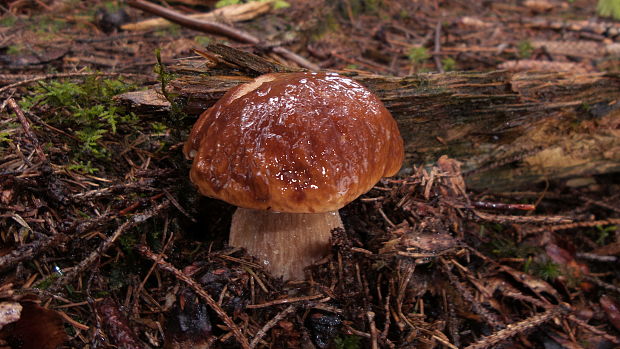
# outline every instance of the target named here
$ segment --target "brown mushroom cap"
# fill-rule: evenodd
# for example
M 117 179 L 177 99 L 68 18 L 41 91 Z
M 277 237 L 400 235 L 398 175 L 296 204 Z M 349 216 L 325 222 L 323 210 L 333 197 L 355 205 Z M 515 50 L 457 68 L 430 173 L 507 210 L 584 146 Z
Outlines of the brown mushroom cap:
M 194 158 L 190 176 L 203 195 L 220 199 L 239 207 L 296 213 L 327 212 L 337 210 L 369 190 L 381 177 L 394 175 L 400 168 L 404 157 L 403 142 L 394 119 L 378 98 L 358 83 L 348 78 L 332 73 L 274 73 L 261 76 L 250 82 L 231 89 L 213 106 L 204 112 L 194 126 L 183 150 L 187 158 Z

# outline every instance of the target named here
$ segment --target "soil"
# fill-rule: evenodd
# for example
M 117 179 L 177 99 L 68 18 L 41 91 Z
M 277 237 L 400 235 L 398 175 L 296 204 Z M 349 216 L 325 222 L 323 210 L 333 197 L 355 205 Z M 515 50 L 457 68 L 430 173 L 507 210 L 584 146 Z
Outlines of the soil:
M 117 103 L 118 94 L 145 89 L 161 90 L 175 77 L 173 68 L 181 59 L 206 64 L 193 50 L 215 43 L 228 45 L 295 68 L 306 60 L 324 70 L 359 71 L 385 76 L 404 76 L 423 72 L 519 70 L 619 73 L 620 22 L 598 16 L 594 2 L 550 0 L 507 1 L 301 0 L 239 22 L 217 18 L 221 22 L 261 39 L 253 44 L 176 25 L 133 31 L 124 26 L 154 16 L 120 1 L 11 0 L 0 5 L 0 348 L 368 348 L 612 348 L 620 345 L 620 229 L 620 177 L 615 173 L 533 182 L 500 192 L 470 190 L 458 159 L 443 156 L 430 163 L 420 163 L 376 184 L 375 188 L 341 210 L 345 229 L 333 230 L 330 254 L 307 269 L 305 281 L 285 281 L 269 274 L 241 249 L 226 246 L 233 206 L 198 194 L 188 178 L 190 164 L 180 151 L 197 116 L 175 109 L 133 110 Z M 180 0 L 157 3 L 186 15 L 213 10 L 215 1 Z M 238 78 L 246 73 L 232 66 L 217 73 Z M 301 60 L 281 52 L 283 48 L 306 59 Z

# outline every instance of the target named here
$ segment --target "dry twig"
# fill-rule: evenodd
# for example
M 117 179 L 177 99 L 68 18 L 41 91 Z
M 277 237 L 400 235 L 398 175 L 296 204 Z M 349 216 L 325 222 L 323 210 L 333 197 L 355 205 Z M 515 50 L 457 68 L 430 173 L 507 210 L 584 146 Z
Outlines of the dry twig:
M 541 314 L 538 314 L 519 322 L 507 325 L 505 329 L 498 331 L 491 335 L 484 337 L 478 341 L 469 345 L 464 349 L 482 349 L 494 347 L 497 344 L 525 331 L 538 326 L 546 322 L 559 315 L 563 312 L 562 308 L 558 306 Z
M 150 3 L 142 0 L 129 0 L 127 3 L 131 6 L 160 16 L 170 21 L 191 29 L 223 36 L 245 43 L 256 45 L 261 45 L 261 40 L 257 37 L 253 35 L 224 24 L 216 22 L 203 20 L 198 20 L 155 4 Z M 321 70 L 318 66 L 293 52 L 281 46 L 273 46 L 271 51 L 298 64 L 303 67 L 313 71 Z
M 270 329 L 274 327 L 277 323 L 295 310 L 297 306 L 295 305 L 289 305 L 287 308 L 280 312 L 264 325 L 257 333 L 250 344 L 250 348 L 253 349 L 266 334 Z

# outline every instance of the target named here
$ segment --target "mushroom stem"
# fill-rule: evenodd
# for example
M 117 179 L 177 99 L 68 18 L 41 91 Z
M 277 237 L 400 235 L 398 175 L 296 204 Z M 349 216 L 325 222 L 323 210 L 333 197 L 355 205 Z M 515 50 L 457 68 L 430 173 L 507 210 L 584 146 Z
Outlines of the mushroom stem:
M 344 226 L 337 211 L 322 213 L 283 213 L 242 208 L 238 208 L 234 214 L 232 220 L 229 245 L 245 248 L 249 254 L 259 259 L 262 265 L 275 276 L 283 276 L 285 280 L 303 280 L 305 267 L 326 256 L 329 250 L 329 241 L 332 229 Z

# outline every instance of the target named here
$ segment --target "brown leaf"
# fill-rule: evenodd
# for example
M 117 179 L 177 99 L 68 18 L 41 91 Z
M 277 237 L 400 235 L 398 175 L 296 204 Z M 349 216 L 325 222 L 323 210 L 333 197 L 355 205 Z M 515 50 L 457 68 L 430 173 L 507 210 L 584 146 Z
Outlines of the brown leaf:
M 521 282 L 525 286 L 538 295 L 541 299 L 545 299 L 542 294 L 543 292 L 548 294 L 552 296 L 557 300 L 561 299 L 559 295 L 555 289 L 549 284 L 543 280 L 530 275 L 524 272 L 522 272 L 506 266 L 501 266 L 501 270 L 511 275 L 516 281 Z
M 545 247 L 545 250 L 550 259 L 557 264 L 563 266 L 574 278 L 579 278 L 585 275 L 589 274 L 589 270 L 588 266 L 582 263 L 577 262 L 574 257 L 569 251 L 562 248 L 552 243 L 548 243 Z
M 0 330 L 0 339 L 5 340 L 12 348 L 29 349 L 55 349 L 68 339 L 64 329 L 62 317 L 56 311 L 44 308 L 33 302 L 27 301 L 21 301 L 20 304 L 22 308 L 19 320 L 7 325 Z
M 620 308 L 616 302 L 610 297 L 606 295 L 602 295 L 599 301 L 608 318 L 610 322 L 616 329 L 620 330 Z

